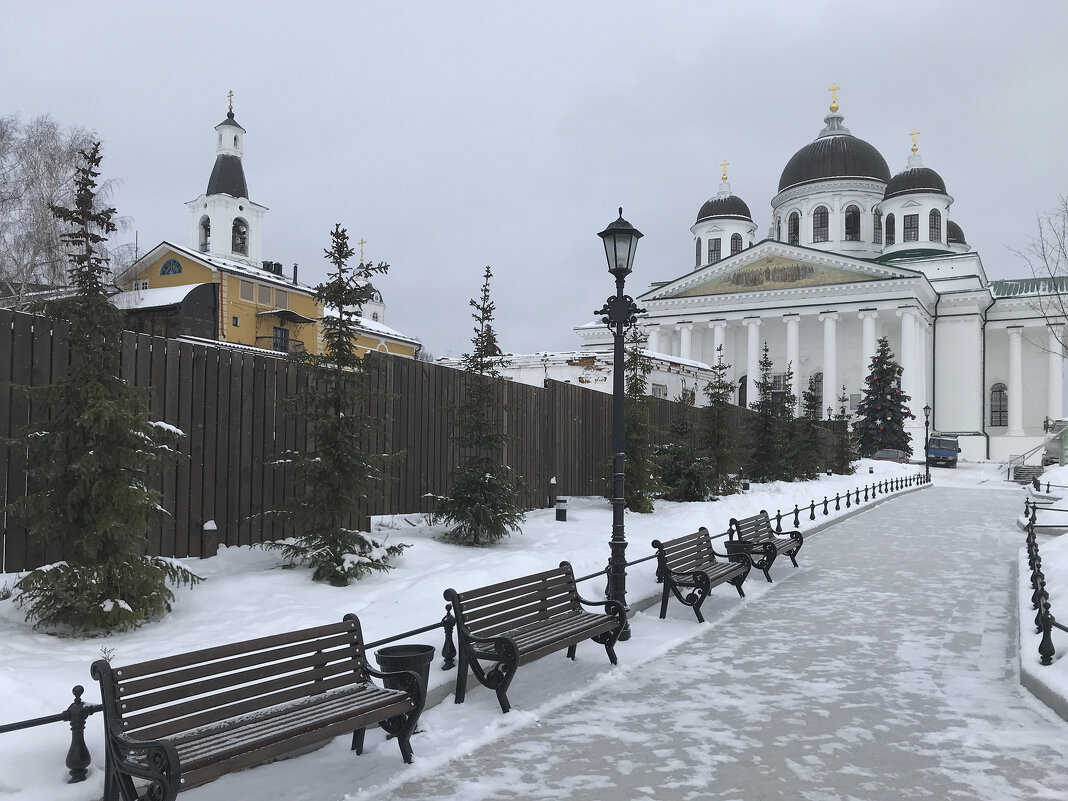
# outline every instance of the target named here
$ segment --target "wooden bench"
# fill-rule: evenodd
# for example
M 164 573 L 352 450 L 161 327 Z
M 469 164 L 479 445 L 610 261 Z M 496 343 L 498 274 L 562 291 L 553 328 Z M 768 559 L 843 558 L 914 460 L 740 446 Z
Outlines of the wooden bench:
M 700 610 L 705 599 L 714 587 L 727 582 L 735 587 L 740 597 L 744 597 L 743 584 L 752 566 L 752 561 L 748 553 L 741 552 L 730 555 L 716 553 L 708 529 L 702 526 L 697 532 L 667 541 L 654 540 L 651 545 L 656 549 L 658 562 L 657 576 L 663 584 L 660 618 L 665 619 L 669 600 L 672 594 L 682 603 L 693 608 L 699 622 L 705 622 Z
M 768 582 L 772 581 L 769 570 L 779 554 L 784 554 L 789 557 L 794 567 L 797 567 L 796 555 L 803 543 L 803 535 L 797 530 L 778 533 L 771 527 L 769 516 L 765 510 L 761 510 L 757 515 L 739 519 L 731 517 L 728 532 L 728 540 L 725 544 L 728 554 L 743 552 L 748 553 L 753 560 L 754 566 L 763 572 Z M 758 561 L 756 554 L 760 557 Z
M 348 614 L 342 622 L 189 652 L 120 667 L 99 659 L 92 666 L 92 674 L 100 683 L 104 717 L 106 746 L 104 801 L 151 799 L 155 801 L 173 801 L 178 792 L 248 766 L 260 763 L 351 731 L 353 750 L 362 754 L 365 728 L 377 724 L 396 737 L 405 763 L 412 759 L 410 740 L 425 700 L 419 676 L 411 671 L 384 673 L 368 667 L 358 618 Z M 370 681 L 370 676 L 393 681 L 404 690 L 382 689 Z M 149 782 L 141 797 L 134 788 L 134 779 Z
M 612 665 L 617 663 L 614 647 L 626 621 L 625 608 L 615 600 L 595 602 L 582 599 L 578 594 L 571 565 L 561 561 L 559 568 L 464 592 L 447 589 L 443 595 L 451 603 L 456 620 L 458 656 L 455 704 L 465 701 L 467 676 L 469 667 L 481 684 L 495 690 L 503 713 L 510 710 L 507 692 L 518 667 L 558 650 L 567 649 L 567 656 L 574 660 L 577 643 L 590 639 L 604 646 Z M 582 605 L 605 607 L 605 614 L 585 611 Z M 483 661 L 493 663 L 489 669 L 482 665 Z

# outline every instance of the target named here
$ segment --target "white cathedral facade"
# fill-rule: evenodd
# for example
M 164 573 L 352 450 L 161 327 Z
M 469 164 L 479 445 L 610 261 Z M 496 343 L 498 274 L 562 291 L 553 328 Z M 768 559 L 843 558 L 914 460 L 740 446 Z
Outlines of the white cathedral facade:
M 648 351 L 712 365 L 721 346 L 741 406 L 754 397 L 759 361 L 766 342 L 778 381 L 792 368 L 791 392 L 797 397 L 812 384 L 823 393 L 823 408 L 839 409 L 843 385 L 849 411 L 855 410 L 878 338 L 886 337 L 902 370 L 901 385 L 916 419 L 907 422 L 915 454 L 922 454 L 925 404 L 932 406 L 931 430 L 959 435 L 963 458 L 1002 461 L 1042 444 L 1046 420 L 1063 417 L 1063 322 L 1042 311 L 1052 292 L 1064 288 L 1050 279 L 988 280 L 980 256 L 968 245 L 961 227 L 951 220 L 952 199 L 940 175 L 922 164 L 915 137 L 906 168 L 893 176 L 880 152 L 845 127 L 834 101 L 821 132 L 787 161 L 772 203 L 773 221 L 767 237 L 757 242 L 757 227 L 746 203 L 731 193 L 725 170 L 718 194 L 703 204 L 691 229 L 696 251 L 692 268 L 635 298 L 647 313 L 640 323 L 648 336 Z M 586 350 L 603 351 L 611 348 L 611 335 L 603 325 L 593 322 L 576 328 Z

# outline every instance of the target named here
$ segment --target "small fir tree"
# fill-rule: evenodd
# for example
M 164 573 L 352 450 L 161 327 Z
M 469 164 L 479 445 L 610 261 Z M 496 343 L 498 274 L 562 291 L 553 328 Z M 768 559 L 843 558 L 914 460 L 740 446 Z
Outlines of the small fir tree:
M 854 461 L 849 423 L 848 404 L 849 400 L 845 385 L 843 385 L 840 393 L 836 398 L 838 406 L 834 419 L 841 423 L 840 428 L 835 435 L 835 442 L 832 465 L 832 472 L 843 475 L 852 475 L 856 469 Z
M 912 398 L 900 390 L 900 380 L 902 369 L 895 360 L 886 337 L 878 340 L 877 352 L 872 358 L 865 381 L 865 392 L 857 410 L 858 420 L 852 427 L 861 457 L 868 457 L 881 449 L 900 449 L 911 455 L 910 436 L 904 429 L 905 418 L 916 419 L 907 405 Z
M 492 323 L 495 306 L 490 293 L 491 269 L 487 264 L 479 300 L 469 300 L 475 322 L 471 353 L 463 355 L 465 397 L 458 407 L 458 427 L 455 439 L 462 453 L 460 464 L 454 473 L 450 493 L 439 501 L 436 512 L 450 527 L 444 539 L 463 545 L 482 546 L 494 544 L 513 531 L 519 531 L 525 515 L 521 507 L 518 482 L 504 462 L 504 449 L 508 436 L 503 429 L 502 416 L 505 410 L 502 404 L 503 379 L 498 368 L 500 351 Z
M 653 509 L 653 500 L 659 489 L 653 455 L 652 433 L 649 418 L 648 376 L 652 369 L 652 362 L 643 347 L 643 338 L 635 326 L 628 335 L 624 368 L 625 377 L 624 422 L 625 441 L 624 488 L 625 507 L 635 513 L 651 513 Z
M 374 424 L 365 407 L 368 395 L 366 385 L 367 363 L 355 347 L 358 331 L 355 319 L 375 294 L 370 278 L 388 271 L 388 263 L 361 263 L 355 271 L 347 265 L 353 253 L 346 230 L 337 224 L 331 234 L 331 247 L 323 251 L 331 266 L 326 281 L 316 286 L 316 298 L 325 311 L 321 320 L 323 347 L 321 354 L 296 353 L 292 358 L 308 367 L 308 388 L 296 396 L 294 404 L 307 422 L 307 447 L 303 453 L 283 455 L 285 462 L 293 467 L 295 475 L 294 492 L 281 515 L 294 526 L 295 537 L 265 546 L 280 549 L 287 562 L 310 565 L 313 579 L 342 587 L 366 574 L 391 569 L 390 561 L 401 554 L 406 544 L 386 545 L 350 526 L 349 521 L 357 519 L 375 479 L 381 475 L 382 459 L 369 455 L 361 444 L 362 435 Z
M 735 474 L 735 442 L 734 429 L 731 424 L 731 417 L 734 413 L 732 401 L 735 388 L 733 383 L 726 377 L 731 366 L 723 361 L 723 345 L 717 349 L 716 358 L 710 369 L 711 377 L 703 389 L 707 403 L 701 410 L 699 441 L 702 454 L 708 463 L 710 491 L 719 495 L 733 494 L 738 491 L 738 482 Z
M 695 391 L 685 388 L 675 399 L 675 413 L 668 430 L 668 443 L 656 447 L 655 453 L 659 482 L 662 487 L 662 497 L 668 500 L 685 502 L 706 500 L 711 492 L 711 472 L 708 457 L 699 451 L 697 440 L 697 427 L 694 421 Z
M 815 477 L 819 472 L 822 452 L 819 422 L 823 419 L 822 408 L 822 397 L 816 392 L 814 379 L 810 379 L 807 390 L 802 391 L 801 406 L 801 414 L 793 422 L 796 453 L 797 474 L 799 478 L 810 479 Z
M 37 626 L 82 635 L 133 627 L 168 612 L 173 596 L 169 584 L 194 584 L 201 579 L 169 559 L 145 556 L 149 523 L 160 511 L 160 493 L 147 487 L 148 475 L 173 456 L 174 428 L 150 421 L 147 394 L 120 378 L 120 352 L 123 315 L 105 296 L 109 267 L 106 248 L 107 234 L 115 232 L 114 209 L 98 205 L 97 184 L 101 157 L 99 142 L 80 153 L 83 161 L 76 174 L 73 207 L 51 206 L 52 214 L 71 229 L 62 238 L 68 249 L 70 283 L 76 295 L 48 305 L 45 312 L 70 321 L 70 365 L 66 376 L 48 386 L 27 390 L 35 404 L 50 410 L 46 419 L 25 428 L 15 442 L 27 450 L 30 477 L 40 489 L 9 504 L 8 512 L 25 524 L 35 539 L 56 542 L 66 561 L 30 572 L 16 584 L 17 600 Z
M 765 340 L 761 358 L 758 364 L 759 370 L 759 379 L 755 382 L 756 398 L 750 401 L 749 408 L 756 413 L 750 424 L 752 449 L 748 469 L 750 480 L 761 482 L 776 480 L 781 475 L 784 456 L 784 444 L 776 400 L 773 396 L 774 384 L 771 372 L 773 363 L 770 357 L 768 344 Z

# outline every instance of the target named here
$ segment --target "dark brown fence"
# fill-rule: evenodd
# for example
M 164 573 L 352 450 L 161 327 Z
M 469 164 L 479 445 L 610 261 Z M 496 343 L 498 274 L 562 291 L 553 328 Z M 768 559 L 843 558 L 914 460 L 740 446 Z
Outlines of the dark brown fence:
M 270 353 L 234 350 L 127 332 L 121 345 L 123 377 L 148 391 L 152 417 L 181 428 L 180 459 L 153 478 L 167 513 L 148 534 L 147 553 L 178 557 L 213 555 L 218 544 L 245 545 L 288 536 L 287 528 L 270 511 L 282 507 L 292 486 L 286 465 L 275 463 L 283 453 L 305 448 L 306 427 L 286 399 L 307 384 L 305 370 Z M 447 367 L 395 357 L 377 357 L 370 375 L 370 413 L 381 423 L 367 436 L 370 452 L 393 455 L 376 495 L 367 502 L 366 515 L 430 511 L 433 495 L 445 495 L 459 454 L 450 439 L 454 426 L 454 409 L 462 390 L 463 373 Z M 525 506 L 532 508 L 546 505 L 554 478 L 557 495 L 595 495 L 605 490 L 610 449 L 610 395 L 574 385 L 551 381 L 543 388 L 508 382 L 505 386 L 504 420 L 511 437 L 504 460 L 523 481 Z M 43 386 L 65 374 L 69 360 L 66 324 L 61 321 L 0 309 L 0 507 L 28 491 L 23 450 L 1 440 L 48 412 L 36 407 L 17 386 Z M 63 559 L 55 548 L 28 535 L 15 519 L 0 513 L 3 530 L 2 572 L 20 571 Z M 654 429 L 665 429 L 675 412 L 671 401 L 654 400 L 650 409 Z M 736 407 L 731 418 L 740 452 L 745 450 L 747 439 L 743 422 L 750 412 Z

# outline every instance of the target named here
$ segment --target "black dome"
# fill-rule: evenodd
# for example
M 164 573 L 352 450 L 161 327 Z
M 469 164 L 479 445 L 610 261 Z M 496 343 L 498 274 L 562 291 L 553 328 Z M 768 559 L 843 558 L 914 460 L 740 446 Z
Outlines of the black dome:
M 703 204 L 697 216 L 697 223 L 710 218 L 723 217 L 739 218 L 752 221 L 751 213 L 746 203 L 736 196 L 732 195 L 720 195 L 710 199 Z
M 933 169 L 925 167 L 913 167 L 900 172 L 889 181 L 884 194 L 884 200 L 896 196 L 915 193 L 927 193 L 946 194 L 946 188 L 943 180 Z
M 248 192 L 241 160 L 237 155 L 219 154 L 209 179 L 206 195 L 226 194 L 236 198 L 248 198 Z
M 947 221 L 947 239 L 949 244 L 967 244 L 964 233 L 960 226 L 956 223 L 952 221 Z
M 808 182 L 836 178 L 865 178 L 888 182 L 890 178 L 889 168 L 880 153 L 870 144 L 852 135 L 840 125 L 841 117 L 833 115 L 827 118 L 828 126 L 818 138 L 795 153 L 782 172 L 779 184 L 779 192 L 791 187 Z

